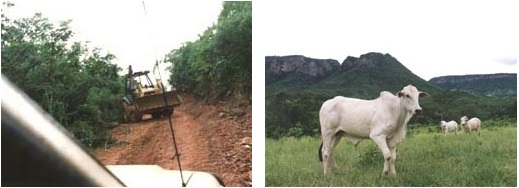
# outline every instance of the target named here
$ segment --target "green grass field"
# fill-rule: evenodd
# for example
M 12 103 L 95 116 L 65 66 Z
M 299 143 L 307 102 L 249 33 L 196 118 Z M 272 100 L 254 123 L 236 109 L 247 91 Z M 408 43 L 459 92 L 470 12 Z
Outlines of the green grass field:
M 341 140 L 334 153 L 339 168 L 338 173 L 323 177 L 322 164 L 318 159 L 318 148 L 320 144 L 320 138 L 304 137 L 299 139 L 287 138 L 278 140 L 266 139 L 265 148 L 265 186 L 272 186 L 410 186 L 442 186 L 446 187 L 457 186 L 498 186 L 517 187 L 517 136 L 516 127 L 495 128 L 483 129 L 479 138 L 475 133 L 471 135 L 463 133 L 444 135 L 440 133 L 430 133 L 426 128 L 416 129 L 409 131 L 405 141 L 399 144 L 397 151 L 396 178 L 381 175 L 383 165 L 382 154 L 371 140 L 366 140 L 360 144 L 356 152 L 351 143 L 345 139 Z

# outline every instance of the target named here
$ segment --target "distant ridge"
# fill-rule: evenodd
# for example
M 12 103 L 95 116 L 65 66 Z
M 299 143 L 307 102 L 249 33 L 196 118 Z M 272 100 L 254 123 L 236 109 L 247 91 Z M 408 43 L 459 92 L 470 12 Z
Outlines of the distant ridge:
M 496 74 L 485 74 L 463 75 L 443 76 L 430 79 L 429 82 L 443 89 L 454 90 L 458 90 L 468 92 L 475 95 L 488 96 L 495 96 L 499 97 L 508 96 L 517 96 L 517 74 L 511 73 L 498 73 Z

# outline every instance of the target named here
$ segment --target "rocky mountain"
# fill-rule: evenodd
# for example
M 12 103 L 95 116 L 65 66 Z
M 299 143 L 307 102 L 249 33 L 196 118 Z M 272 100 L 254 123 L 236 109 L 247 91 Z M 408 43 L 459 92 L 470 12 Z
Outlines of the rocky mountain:
M 329 59 L 319 59 L 309 58 L 304 56 L 298 55 L 294 55 L 290 56 L 269 56 L 265 57 L 265 70 L 266 84 L 268 85 L 271 83 L 285 79 L 286 80 L 293 80 L 291 79 L 300 80 L 318 80 L 328 76 L 339 68 L 340 64 L 337 60 Z
M 379 92 L 384 90 L 394 92 L 409 84 L 413 85 L 424 91 L 433 92 L 439 89 L 417 76 L 389 54 L 371 52 L 357 57 L 348 56 L 340 65 L 337 60 L 327 59 L 315 59 L 297 55 L 291 56 L 267 56 L 265 59 L 266 67 L 265 71 L 267 93 L 282 90 L 291 90 L 296 91 L 311 90 L 326 93 L 329 95 L 341 95 L 353 97 L 357 97 L 370 98 L 378 96 Z
M 454 90 L 459 90 L 471 93 L 476 95 L 487 96 L 517 96 L 517 74 L 503 73 L 499 73 L 497 74 L 486 74 L 466 75 L 444 76 L 432 78 L 429 82 L 443 89 Z

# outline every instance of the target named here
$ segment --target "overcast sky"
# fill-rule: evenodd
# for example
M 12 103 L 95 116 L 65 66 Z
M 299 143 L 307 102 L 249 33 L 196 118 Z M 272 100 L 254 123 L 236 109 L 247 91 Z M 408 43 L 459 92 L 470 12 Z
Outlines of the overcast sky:
M 71 28 L 76 34 L 72 40 L 84 42 L 89 41 L 89 48 L 98 47 L 117 56 L 115 63 L 120 65 L 126 72 L 128 65 L 132 65 L 134 71 L 143 70 L 152 70 L 156 58 L 160 60 L 169 52 L 180 47 L 184 42 L 197 40 L 199 35 L 213 24 L 216 24 L 218 16 L 223 7 L 221 1 L 156 1 L 145 0 L 146 13 L 145 15 L 142 0 L 110 1 L 89 0 L 85 1 L 72 1 L 8 0 L 16 5 L 6 12 L 8 16 L 13 18 L 26 17 L 31 17 L 37 12 L 41 12 L 44 16 L 55 22 L 72 19 Z M 169 72 L 161 71 L 162 77 L 168 77 Z M 160 67 L 163 69 L 168 65 L 164 64 Z
M 255 70 L 263 70 L 263 56 L 274 55 L 304 55 L 308 57 L 325 59 L 330 58 L 342 62 L 348 56 L 358 56 L 370 52 L 389 53 L 417 75 L 427 80 L 435 76 L 511 72 L 517 72 L 517 25 L 519 16 L 515 1 L 384 1 L 366 0 L 329 2 L 313 1 L 255 1 L 253 12 L 253 49 Z M 138 70 L 151 70 L 156 57 L 160 59 L 171 50 L 179 47 L 183 42 L 196 40 L 205 29 L 215 23 L 222 8 L 222 1 L 145 1 L 147 12 L 145 17 L 141 0 L 117 1 L 64 1 L 10 0 L 17 5 L 7 12 L 11 17 L 31 16 L 36 12 L 42 12 L 44 16 L 54 21 L 72 19 L 71 27 L 76 34 L 75 41 L 90 41 L 90 47 L 99 47 L 117 56 L 117 63 L 124 68 L 131 64 Z
M 255 19 L 255 26 L 262 28 L 258 34 L 261 35 L 262 50 L 265 55 L 304 55 L 308 57 L 324 59 L 330 58 L 337 60 L 341 63 L 348 56 L 358 57 L 363 54 L 370 52 L 389 53 L 417 75 L 427 80 L 433 77 L 447 75 L 480 74 L 508 72 L 517 73 L 517 42 L 519 17 L 515 1 L 357 1 L 344 1 L 331 2 L 313 1 L 279 2 L 274 3 L 267 3 L 255 2 L 255 10 L 268 8 L 268 11 L 260 11 L 261 19 Z

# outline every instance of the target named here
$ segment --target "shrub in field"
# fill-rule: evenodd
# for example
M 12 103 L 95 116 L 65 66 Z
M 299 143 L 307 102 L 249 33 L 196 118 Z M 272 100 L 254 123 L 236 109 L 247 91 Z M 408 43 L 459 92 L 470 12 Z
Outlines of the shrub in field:
M 383 159 L 383 157 L 380 151 L 380 149 L 378 149 L 376 145 L 364 143 L 363 145 L 362 143 L 362 148 L 359 150 L 362 150 L 359 156 L 359 163 L 365 165 L 375 164 L 380 162 L 381 159 Z M 361 147 L 360 145 L 357 147 Z
M 303 136 L 303 129 L 301 125 L 302 124 L 298 122 L 295 127 L 290 128 L 288 131 L 287 136 L 292 137 L 299 137 Z

